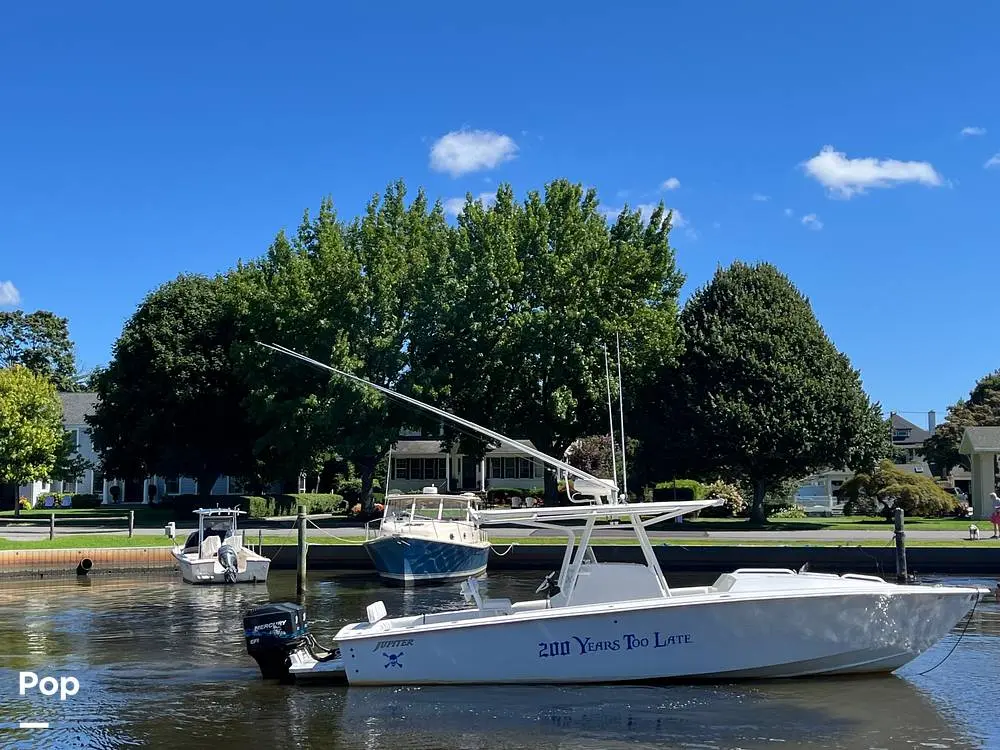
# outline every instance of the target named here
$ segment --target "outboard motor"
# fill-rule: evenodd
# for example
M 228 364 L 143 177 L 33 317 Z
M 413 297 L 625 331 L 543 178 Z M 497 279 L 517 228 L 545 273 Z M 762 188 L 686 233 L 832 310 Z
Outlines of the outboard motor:
M 218 559 L 224 570 L 224 578 L 227 583 L 236 583 L 238 571 L 238 558 L 236 550 L 231 545 L 225 544 L 218 551 Z
M 306 643 L 309 633 L 304 606 L 292 603 L 277 603 L 255 607 L 244 616 L 243 623 L 247 652 L 257 661 L 264 679 L 287 679 L 290 664 L 289 655 Z
M 257 661 L 264 679 L 288 680 L 293 654 L 297 660 L 310 659 L 320 663 L 341 658 L 340 649 L 327 648 L 318 644 L 308 629 L 304 606 L 287 602 L 259 606 L 250 610 L 243 618 L 243 626 L 248 654 Z

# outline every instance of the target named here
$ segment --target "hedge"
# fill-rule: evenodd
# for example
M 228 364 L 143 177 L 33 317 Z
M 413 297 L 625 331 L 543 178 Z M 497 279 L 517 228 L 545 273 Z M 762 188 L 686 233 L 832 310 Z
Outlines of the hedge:
M 192 519 L 194 510 L 203 507 L 237 508 L 246 512 L 252 518 L 259 518 L 282 515 L 295 515 L 298 505 L 305 505 L 309 513 L 336 513 L 343 512 L 345 508 L 344 498 L 338 494 L 314 494 L 307 493 L 270 496 L 226 495 L 212 495 L 205 497 L 198 495 L 174 495 L 166 497 L 158 506 L 173 509 L 173 518 L 178 521 L 187 521 Z
M 101 507 L 101 500 L 98 496 L 91 494 L 76 494 L 71 497 L 71 507 L 75 509 L 91 509 Z
M 695 480 L 679 479 L 671 481 L 658 483 L 654 486 L 652 497 L 653 502 L 678 501 L 698 501 L 704 499 L 706 492 L 705 486 Z

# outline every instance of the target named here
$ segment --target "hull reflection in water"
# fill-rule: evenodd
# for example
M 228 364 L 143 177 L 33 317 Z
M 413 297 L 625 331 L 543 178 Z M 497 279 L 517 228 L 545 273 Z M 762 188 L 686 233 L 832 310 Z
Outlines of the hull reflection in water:
M 734 748 L 880 748 L 919 745 L 946 748 L 979 748 L 982 744 L 941 714 L 921 690 L 901 678 L 837 678 L 822 683 L 783 682 L 713 687 L 672 686 L 495 687 L 473 690 L 450 687 L 348 689 L 337 747 L 364 747 L 370 750 L 395 750 L 400 747 L 455 747 Z

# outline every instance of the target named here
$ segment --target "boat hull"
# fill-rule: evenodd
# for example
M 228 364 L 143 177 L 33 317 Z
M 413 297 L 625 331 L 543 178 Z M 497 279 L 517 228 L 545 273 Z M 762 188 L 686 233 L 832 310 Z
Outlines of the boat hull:
M 225 571 L 216 559 L 202 559 L 192 560 L 183 555 L 175 554 L 184 581 L 193 584 L 224 584 L 229 583 L 225 578 Z M 248 559 L 244 568 L 238 570 L 235 583 L 262 583 L 266 582 L 269 570 L 270 559 Z
M 402 629 L 376 634 L 347 638 L 340 640 L 346 676 L 351 684 L 580 683 L 685 680 L 753 679 L 892 672 L 919 655 L 945 635 L 974 605 L 980 591 L 972 588 L 897 587 L 891 590 L 807 594 L 783 597 L 725 596 L 685 597 L 664 600 L 544 610 L 475 618 L 464 622 Z
M 465 578 L 483 573 L 488 565 L 489 544 L 459 544 L 402 535 L 388 535 L 366 542 L 364 546 L 379 575 L 387 580 L 409 583 L 428 583 Z

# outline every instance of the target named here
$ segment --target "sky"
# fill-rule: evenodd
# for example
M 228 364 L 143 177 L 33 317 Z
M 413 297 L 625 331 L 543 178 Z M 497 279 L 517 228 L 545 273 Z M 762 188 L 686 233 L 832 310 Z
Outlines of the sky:
M 0 309 L 46 309 L 68 318 L 82 368 L 106 363 L 123 325 L 150 291 L 181 273 L 217 273 L 263 253 L 279 229 L 295 229 L 304 211 L 330 195 L 342 217 L 354 216 L 391 181 L 401 178 L 454 211 L 466 194 L 481 196 L 508 182 L 519 195 L 562 177 L 596 188 L 608 213 L 665 202 L 676 214 L 671 237 L 685 281 L 683 299 L 734 260 L 774 262 L 807 297 L 829 337 L 860 371 L 870 397 L 921 425 L 968 393 L 976 379 L 1000 366 L 995 344 L 997 239 L 1000 235 L 1000 46 L 994 43 L 1000 4 L 967 4 L 957 11 L 927 2 L 776 2 L 457 3 L 264 2 L 87 3 L 58 1 L 9 5 L 0 34 Z

